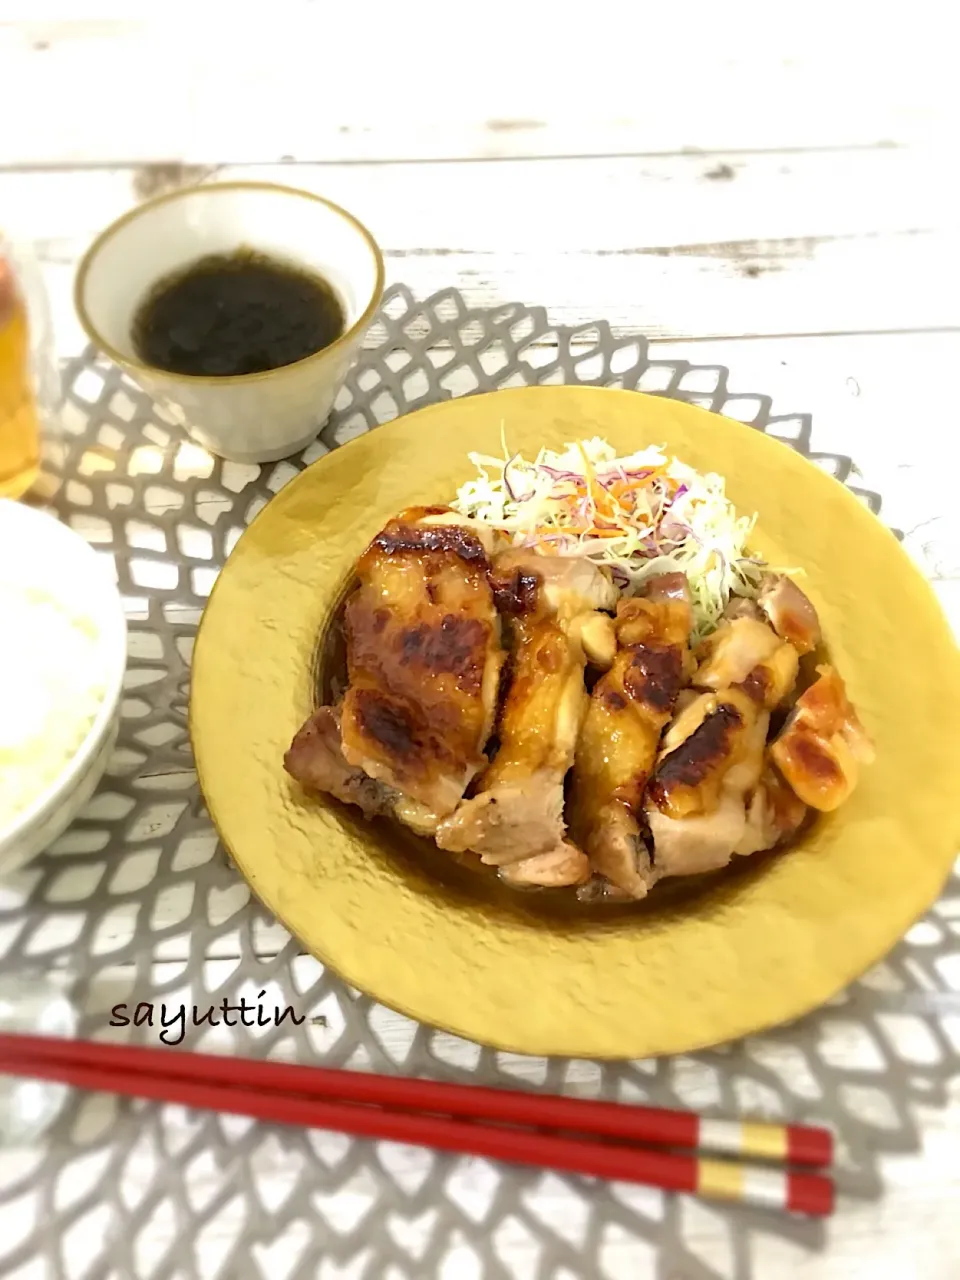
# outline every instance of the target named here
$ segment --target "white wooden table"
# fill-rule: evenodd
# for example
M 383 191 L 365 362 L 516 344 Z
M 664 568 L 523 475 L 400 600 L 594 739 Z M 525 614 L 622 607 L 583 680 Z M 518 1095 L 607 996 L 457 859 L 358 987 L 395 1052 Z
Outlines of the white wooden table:
M 573 22 L 489 3 L 475 20 L 428 4 L 399 13 L 370 4 L 353 17 L 302 0 L 270 5 L 270 23 L 141 2 L 80 22 L 67 4 L 0 5 L 0 223 L 35 242 L 52 299 L 59 351 L 70 356 L 84 345 L 69 299 L 76 259 L 95 232 L 140 198 L 232 166 L 249 175 L 310 187 L 345 205 L 368 224 L 385 251 L 389 280 L 403 280 L 420 296 L 451 283 L 478 304 L 518 300 L 545 304 L 555 321 L 573 325 L 605 317 L 617 332 L 646 334 L 662 353 L 729 366 L 733 387 L 766 392 L 780 409 L 813 413 L 813 446 L 850 455 L 929 578 L 955 626 L 960 627 L 960 519 L 955 478 L 957 414 L 952 384 L 960 359 L 960 215 L 947 142 L 956 123 L 952 43 L 939 28 L 938 3 L 914 3 L 901 26 L 859 6 L 805 6 L 781 29 L 766 6 L 738 3 L 655 17 L 621 5 L 595 4 Z M 885 1163 L 886 1195 L 874 1202 L 841 1205 L 820 1252 L 808 1252 L 773 1239 L 756 1244 L 756 1275 L 826 1280 L 953 1280 L 960 1272 L 960 1080 L 954 1080 L 948 1106 L 923 1111 L 923 1149 Z M 657 1274 L 654 1257 L 613 1249 L 609 1274 L 639 1280 Z M 702 1215 L 702 1253 L 723 1272 L 724 1237 L 713 1214 Z

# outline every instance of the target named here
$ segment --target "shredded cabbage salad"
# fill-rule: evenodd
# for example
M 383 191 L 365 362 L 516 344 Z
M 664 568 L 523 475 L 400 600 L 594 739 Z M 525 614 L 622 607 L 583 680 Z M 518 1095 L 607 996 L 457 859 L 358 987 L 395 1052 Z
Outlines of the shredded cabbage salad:
M 451 507 L 464 516 L 487 523 L 510 537 L 513 545 L 532 547 L 544 554 L 584 557 L 608 568 L 614 581 L 629 596 L 650 576 L 679 571 L 687 576 L 693 600 L 695 641 L 713 631 L 731 596 L 754 596 L 766 564 L 745 549 L 757 516 L 740 517 L 726 496 L 724 478 L 714 473 L 701 474 L 655 445 L 621 458 L 602 437 L 570 443 L 561 453 L 542 449 L 532 462 L 504 447 L 502 459 L 472 452 L 468 455 L 479 476 L 461 486 Z

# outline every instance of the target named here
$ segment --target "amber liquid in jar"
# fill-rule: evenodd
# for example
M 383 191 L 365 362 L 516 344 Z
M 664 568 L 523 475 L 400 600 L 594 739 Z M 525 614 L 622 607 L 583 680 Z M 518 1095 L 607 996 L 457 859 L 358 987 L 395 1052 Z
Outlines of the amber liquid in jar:
M 0 497 L 19 497 L 32 486 L 38 475 L 40 460 L 40 433 L 38 412 L 33 389 L 27 312 L 13 273 L 0 248 Z

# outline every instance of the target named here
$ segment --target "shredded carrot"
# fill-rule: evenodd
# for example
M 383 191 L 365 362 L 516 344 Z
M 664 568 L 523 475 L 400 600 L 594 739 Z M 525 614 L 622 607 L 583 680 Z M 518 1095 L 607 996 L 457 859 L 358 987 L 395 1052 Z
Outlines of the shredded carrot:
M 567 525 L 559 527 L 555 526 L 537 526 L 534 530 L 534 535 L 540 537 L 548 537 L 586 531 L 588 526 L 584 524 L 579 526 Z
M 583 460 L 588 493 L 593 502 L 596 509 L 606 514 L 611 514 L 609 496 L 606 490 L 598 483 L 595 472 L 582 443 L 578 442 L 578 449 Z
M 619 481 L 610 486 L 609 492 L 615 497 L 647 488 L 654 477 L 664 471 L 665 467 L 658 467 L 650 472 L 645 478 L 631 481 Z
M 578 450 L 583 461 L 584 475 L 557 481 L 554 496 L 559 508 L 555 523 L 537 525 L 532 532 L 536 539 L 552 541 L 567 538 L 621 539 L 632 532 L 641 532 L 637 527 L 638 495 L 649 488 L 652 480 L 662 476 L 668 490 L 678 487 L 667 474 L 668 464 L 653 467 L 641 479 L 623 479 L 613 478 L 601 483 L 583 446 L 579 443 Z M 593 508 L 584 512 L 584 506 L 588 501 Z

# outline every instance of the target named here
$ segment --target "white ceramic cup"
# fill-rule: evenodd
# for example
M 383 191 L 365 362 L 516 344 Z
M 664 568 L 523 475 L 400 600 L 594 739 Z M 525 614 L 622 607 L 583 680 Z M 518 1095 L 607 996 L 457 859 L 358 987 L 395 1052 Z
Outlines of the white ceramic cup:
M 368 230 L 344 209 L 310 192 L 269 183 L 224 181 L 185 188 L 150 201 L 123 215 L 97 238 L 81 261 L 74 290 L 78 316 L 91 341 L 120 365 L 199 443 L 219 457 L 245 463 L 271 462 L 306 448 L 324 423 L 382 296 L 384 275 L 382 254 Z M 266 372 L 220 377 L 175 374 L 144 363 L 136 353 L 132 333 L 135 314 L 155 284 L 208 255 L 229 253 L 242 248 L 253 249 L 321 273 L 337 291 L 346 314 L 345 332 L 329 346 L 297 362 Z

